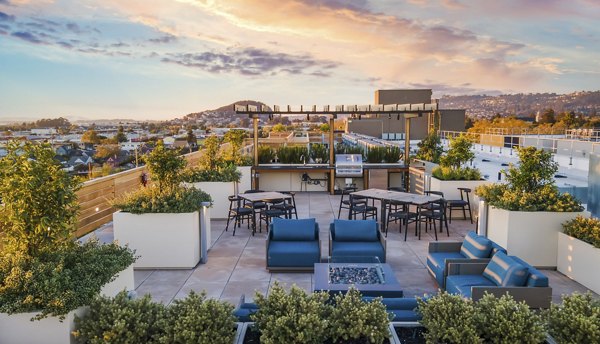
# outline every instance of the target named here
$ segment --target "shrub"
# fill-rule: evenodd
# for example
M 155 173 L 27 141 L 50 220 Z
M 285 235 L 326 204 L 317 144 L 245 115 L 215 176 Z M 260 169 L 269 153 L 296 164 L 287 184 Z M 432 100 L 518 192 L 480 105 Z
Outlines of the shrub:
M 245 157 L 240 152 L 245 138 L 247 137 L 247 133 L 245 130 L 237 129 L 231 129 L 225 133 L 223 138 L 225 142 L 229 143 L 230 146 L 224 157 L 224 160 L 237 166 L 243 165 Z
M 479 170 L 475 168 L 466 167 L 455 169 L 454 168 L 437 166 L 432 171 L 432 176 L 438 179 L 443 180 L 481 180 L 481 174 Z
M 519 167 L 510 166 L 507 172 L 503 172 L 506 176 L 507 184 L 492 184 L 479 186 L 476 190 L 476 194 L 487 201 L 491 205 L 503 209 L 521 211 L 548 211 L 565 212 L 582 211 L 581 202 L 568 193 L 561 194 L 555 184 L 553 177 L 558 168 L 557 163 L 553 162 L 551 153 L 531 147 L 517 149 L 519 160 Z
M 233 313 L 233 306 L 227 302 L 211 299 L 206 299 L 206 293 L 197 294 L 192 291 L 184 300 L 176 300 L 167 310 L 167 320 L 165 328 L 165 335 L 161 338 L 161 342 L 167 344 L 184 344 L 188 343 L 209 344 L 232 344 L 236 334 L 235 325 L 236 319 Z
M 387 163 L 396 163 L 402 158 L 403 154 L 399 147 L 395 146 L 391 147 L 387 147 L 387 148 L 384 155 L 384 161 Z
M 322 343 L 328 332 L 327 318 L 331 307 L 326 304 L 329 296 L 326 292 L 317 292 L 308 294 L 302 289 L 294 285 L 291 288 L 289 294 L 276 282 L 269 292 L 268 297 L 256 292 L 255 302 L 260 309 L 251 316 L 261 334 L 260 341 L 264 344 L 277 344 L 281 343 L 300 344 Z
M 139 299 L 131 300 L 127 297 L 127 293 L 123 290 L 114 298 L 100 297 L 91 303 L 89 313 L 81 318 L 75 317 L 75 329 L 73 333 L 78 342 L 92 344 L 115 343 L 158 343 L 163 333 L 165 322 L 165 306 L 161 303 L 153 303 L 149 294 Z
M 429 161 L 435 163 L 439 163 L 443 150 L 440 137 L 436 133 L 435 131 L 430 131 L 428 135 L 420 142 L 418 144 L 418 150 L 416 156 L 417 159 Z
M 224 162 L 220 154 L 220 140 L 216 135 L 212 135 L 204 140 L 203 145 L 204 153 L 200 162 L 200 168 L 207 170 L 214 170 Z
M 298 164 L 301 163 L 308 162 L 309 158 L 308 153 L 308 149 L 305 147 L 293 147 L 282 146 L 277 149 L 277 156 L 280 162 L 286 164 L 290 164 L 294 163 Z
M 549 328 L 549 334 L 559 343 L 600 343 L 600 305 L 599 301 L 593 299 L 591 293 L 582 294 L 576 293 L 569 296 L 563 295 L 561 305 L 553 304 L 547 313 Z
M 140 189 L 131 193 L 126 194 L 121 197 L 111 201 L 111 205 L 115 208 L 125 212 L 136 214 L 151 213 L 187 213 L 199 210 L 202 202 L 212 202 L 211 196 L 205 192 L 192 187 L 192 188 L 179 187 L 171 188 L 162 191 L 154 187 Z
M 588 243 L 592 245 L 597 248 L 600 248 L 600 220 L 595 218 L 586 218 L 579 215 L 576 218 L 566 222 L 563 225 L 563 230 L 565 234 L 571 236 Z
M 317 144 L 312 144 L 310 147 L 310 157 L 316 164 L 318 159 L 320 161 L 317 163 L 327 163 L 329 160 L 329 149 L 324 144 L 320 144 L 316 143 Z
M 275 157 L 275 153 L 274 149 L 268 146 L 259 146 L 258 149 L 259 163 L 262 164 L 267 164 L 272 162 Z
M 383 163 L 381 162 L 390 163 L 396 163 L 400 158 L 401 153 L 399 147 L 372 147 L 368 149 L 367 156 L 367 162 L 372 163 Z
M 347 144 L 339 144 L 335 146 L 335 154 L 360 154 L 362 155 L 364 160 L 366 160 L 365 153 L 363 147 L 361 146 L 355 145 L 357 146 L 351 146 Z
M 11 313 L 18 313 L 40 311 L 39 315 L 34 319 L 40 319 L 49 315 L 56 316 L 63 318 L 65 314 L 79 307 L 89 304 L 99 293 L 104 285 L 112 281 L 117 273 L 124 270 L 134 262 L 132 251 L 127 248 L 112 244 L 101 245 L 96 241 L 90 241 L 85 244 L 43 252 L 37 256 L 32 257 L 21 254 L 4 255 L 0 260 L 0 312 Z
M 176 150 L 167 149 L 161 141 L 160 141 L 153 151 L 143 158 L 152 177 L 156 182 L 160 191 L 163 191 L 170 188 L 174 188 L 178 186 L 181 180 L 183 170 L 186 166 L 186 162 L 184 158 L 180 156 Z
M 486 343 L 504 344 L 521 343 L 529 343 L 536 344 L 541 343 L 545 340 L 546 333 L 542 316 L 531 310 L 525 302 L 516 302 L 513 297 L 507 294 L 499 298 L 491 294 L 486 293 L 483 298 L 475 303 L 475 319 L 479 334 L 483 338 Z
M 237 170 L 236 165 L 230 165 L 232 164 L 219 167 L 213 170 L 208 170 L 196 167 L 186 170 L 182 179 L 186 182 L 192 183 L 199 182 L 239 182 L 241 178 L 241 172 Z
M 475 156 L 474 152 L 470 151 L 473 145 L 473 142 L 471 138 L 465 134 L 460 135 L 455 137 L 450 138 L 449 148 L 448 152 L 444 155 L 440 157 L 440 165 L 445 167 L 449 167 L 455 169 L 460 169 L 462 165 L 467 163 L 473 160 Z
M 390 335 L 388 326 L 390 317 L 380 299 L 376 299 L 370 302 L 366 302 L 362 300 L 360 292 L 352 286 L 345 295 L 337 294 L 334 299 L 335 306 L 330 317 L 331 336 L 334 343 L 383 343 Z
M 422 316 L 421 324 L 427 329 L 425 336 L 427 343 L 478 343 L 480 342 L 474 317 L 475 307 L 470 299 L 464 299 L 458 295 L 449 294 L 446 292 L 440 292 L 439 294 L 426 300 L 418 298 L 418 311 Z

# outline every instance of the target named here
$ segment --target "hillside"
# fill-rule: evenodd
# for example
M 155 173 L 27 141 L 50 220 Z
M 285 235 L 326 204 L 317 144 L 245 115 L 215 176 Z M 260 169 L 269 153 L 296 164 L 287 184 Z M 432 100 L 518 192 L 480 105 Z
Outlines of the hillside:
M 257 105 L 255 106 L 267 105 L 261 102 L 250 100 L 243 100 L 211 110 L 207 110 L 195 113 L 191 113 L 183 117 L 183 121 L 203 122 L 207 125 L 223 126 L 233 122 L 239 122 L 248 117 L 247 116 L 241 115 L 237 115 L 234 110 L 234 105 Z

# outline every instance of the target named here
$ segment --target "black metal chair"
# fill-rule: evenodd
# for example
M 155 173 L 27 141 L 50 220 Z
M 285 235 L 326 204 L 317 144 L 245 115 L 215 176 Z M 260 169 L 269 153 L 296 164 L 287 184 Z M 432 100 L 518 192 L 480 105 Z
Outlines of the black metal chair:
M 410 209 L 411 204 L 409 202 L 399 201 L 390 201 L 386 203 L 387 211 L 385 232 L 386 238 L 389 226 L 391 222 L 399 222 L 399 232 L 402 233 L 402 225 L 406 226 L 405 227 L 405 232 L 409 231 L 408 230 L 408 224 L 417 222 L 418 214 L 415 212 L 411 212 Z M 406 233 L 405 235 L 405 242 L 406 240 Z
M 401 186 L 396 186 L 398 187 L 388 187 L 389 192 L 390 191 L 405 192 L 406 192 L 405 188 Z
M 368 205 L 367 199 L 363 197 L 357 196 L 353 196 L 351 193 L 349 201 L 349 219 L 356 219 L 356 215 L 362 214 L 362 219 L 373 218 L 377 221 L 378 212 L 377 207 L 374 206 L 374 200 L 372 205 Z
M 259 212 L 263 209 L 267 209 L 267 205 L 266 203 L 261 201 L 253 202 L 248 202 L 246 201 L 244 205 L 247 207 L 249 207 L 253 208 L 255 212 Z M 249 190 L 247 190 L 243 193 L 255 193 L 264 192 L 263 190 L 253 189 Z
M 236 228 L 240 227 L 242 222 L 247 219 L 249 228 L 252 221 L 254 221 L 253 210 L 250 208 L 242 206 L 241 202 L 242 200 L 240 197 L 233 195 L 228 197 L 230 203 L 227 221 L 226 227 L 226 231 L 228 231 L 228 227 L 231 220 L 234 219 L 234 224 L 233 235 L 235 235 Z
M 286 213 L 286 218 L 292 218 L 292 214 L 294 215 L 297 220 L 299 218 L 298 217 L 295 200 L 295 193 L 290 191 L 281 191 L 279 192 L 283 194 L 287 194 L 291 196 L 292 197 L 285 200 L 283 201 L 285 202 L 277 203 L 272 205 L 271 208 L 284 210 Z
M 419 240 L 421 236 L 421 223 L 425 223 L 425 229 L 426 233 L 430 226 L 433 227 L 436 242 L 438 240 L 437 231 L 437 227 L 436 222 L 439 221 L 440 223 L 440 232 L 444 231 L 443 230 L 443 226 L 445 225 L 448 237 L 449 235 L 449 231 L 447 219 L 446 214 L 446 201 L 442 198 L 431 202 L 421 207 L 418 211 L 418 222 L 419 222 L 417 227 Z
M 342 209 L 346 209 L 350 210 L 351 206 L 350 205 L 350 201 L 349 199 L 345 199 L 345 196 L 350 196 L 351 193 L 356 191 L 358 189 L 355 187 L 346 187 L 342 189 L 342 191 L 341 196 L 338 213 L 338 219 L 340 218 Z M 366 199 L 362 199 L 358 198 L 354 200 L 356 204 L 366 203 Z
M 270 220 L 274 217 L 287 217 L 288 212 L 283 209 L 274 208 L 273 205 L 285 204 L 285 199 L 279 200 L 273 200 L 271 203 L 272 205 L 260 210 L 259 221 L 259 232 L 262 232 L 262 222 L 264 221 L 266 225 L 266 229 L 268 233 Z
M 468 209 L 469 218 L 472 225 L 473 219 L 470 204 L 470 199 L 469 195 L 472 190 L 468 188 L 459 187 L 460 194 L 461 200 L 447 200 L 447 206 L 449 213 L 449 221 L 451 224 L 452 218 L 452 210 L 461 210 L 462 208 L 463 216 L 464 220 L 466 220 L 466 214 Z

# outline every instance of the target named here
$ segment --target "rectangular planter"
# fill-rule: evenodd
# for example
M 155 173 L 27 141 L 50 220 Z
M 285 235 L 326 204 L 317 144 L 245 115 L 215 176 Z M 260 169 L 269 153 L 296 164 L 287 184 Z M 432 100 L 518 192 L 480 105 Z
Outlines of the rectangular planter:
M 241 176 L 240 181 L 237 185 L 237 188 L 235 194 L 242 193 L 248 190 L 252 189 L 252 183 L 251 166 L 239 166 L 238 165 L 237 170 L 241 172 Z
M 29 321 L 39 313 L 34 312 L 28 313 L 21 313 L 9 315 L 5 313 L 0 313 L 0 343 L 21 344 L 56 344 L 77 343 L 75 339 L 71 334 L 75 327 L 74 320 L 75 314 L 81 317 L 87 312 L 87 307 L 81 307 L 68 313 L 63 321 L 59 321 L 58 317 L 50 317 L 37 321 Z
M 471 210 L 474 215 L 478 213 L 479 196 L 478 198 L 475 194 L 475 189 L 479 186 L 494 183 L 487 180 L 472 180 L 468 181 L 440 180 L 431 176 L 430 191 L 440 191 L 444 193 L 444 198 L 447 200 L 460 200 L 460 194 L 459 187 L 468 188 L 473 191 L 469 194 Z M 456 210 L 452 212 L 452 218 L 463 218 L 462 212 Z
M 560 232 L 558 235 L 558 271 L 571 278 L 597 293 L 600 293 L 600 274 L 598 274 L 598 268 L 600 265 L 600 249 L 593 246 L 585 242 Z
M 209 194 L 213 200 L 211 210 L 211 217 L 217 219 L 226 219 L 228 216 L 229 208 L 230 202 L 229 204 L 228 196 L 234 195 L 236 187 L 235 182 L 199 182 L 195 183 L 186 183 L 186 185 L 190 185 Z
M 128 291 L 135 289 L 134 276 L 133 264 L 124 270 L 118 273 L 114 281 L 107 284 L 103 287 L 101 291 L 101 295 L 109 297 L 114 297 L 120 292 L 124 290 Z
M 410 328 L 423 327 L 419 322 L 390 322 L 389 327 L 389 328 L 391 335 L 390 342 L 392 343 L 401 344 L 403 343 L 398 336 L 395 330 L 396 327 L 406 327 Z
M 113 220 L 114 240 L 122 245 L 126 245 L 135 250 L 135 255 L 140 256 L 134 264 L 134 268 L 194 268 L 200 260 L 200 217 L 199 212 L 187 213 L 161 213 L 137 214 L 125 213 L 120 211 L 113 214 Z
M 562 223 L 572 219 L 579 215 L 584 215 L 586 212 L 541 212 L 509 211 L 490 206 L 488 210 L 487 229 L 487 237 L 507 249 L 509 255 L 517 256 L 535 267 L 556 268 L 557 261 L 558 233 L 562 231 Z

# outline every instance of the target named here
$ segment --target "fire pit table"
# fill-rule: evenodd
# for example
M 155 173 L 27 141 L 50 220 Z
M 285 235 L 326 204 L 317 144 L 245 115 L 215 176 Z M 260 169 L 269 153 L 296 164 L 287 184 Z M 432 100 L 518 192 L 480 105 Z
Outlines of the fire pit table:
M 353 285 L 365 296 L 398 297 L 403 297 L 403 292 L 396 278 L 393 271 L 389 265 L 380 263 L 378 257 L 337 257 L 335 258 L 330 258 L 328 263 L 315 263 L 314 268 L 314 291 L 327 291 L 331 293 L 345 292 Z

